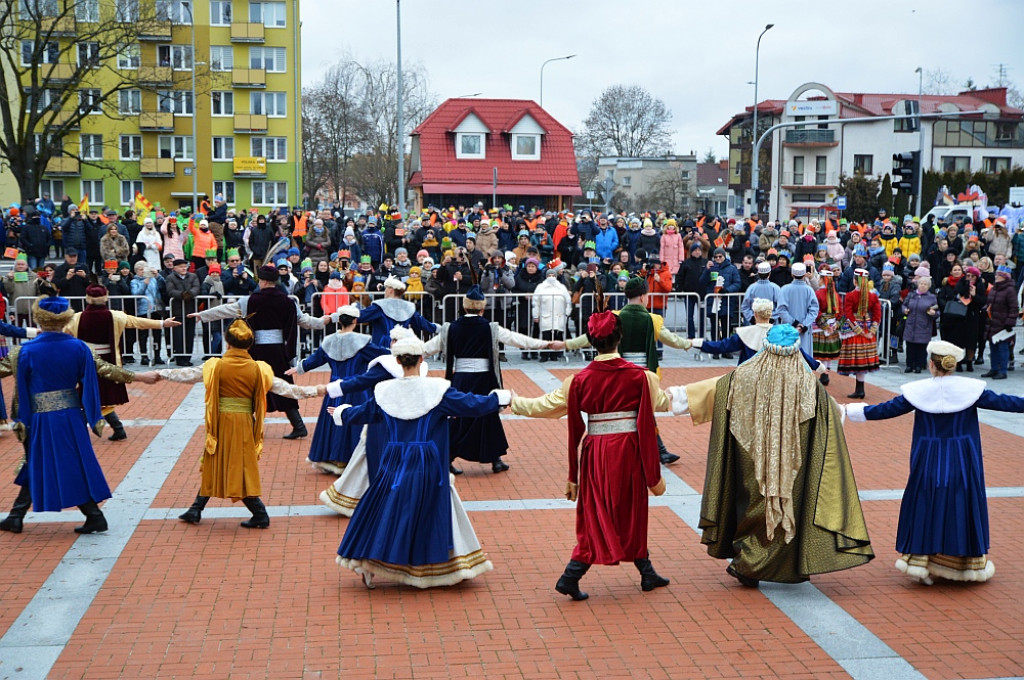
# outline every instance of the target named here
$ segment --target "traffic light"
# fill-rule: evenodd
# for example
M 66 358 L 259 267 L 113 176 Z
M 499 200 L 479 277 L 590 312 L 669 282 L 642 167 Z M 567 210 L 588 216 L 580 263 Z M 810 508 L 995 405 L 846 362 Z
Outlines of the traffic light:
M 893 154 L 892 188 L 895 192 L 907 195 L 917 195 L 919 191 L 918 182 L 920 163 L 920 154 L 917 150 Z
M 755 193 L 755 201 L 758 206 L 764 204 L 767 200 L 767 192 L 762 189 L 757 189 Z

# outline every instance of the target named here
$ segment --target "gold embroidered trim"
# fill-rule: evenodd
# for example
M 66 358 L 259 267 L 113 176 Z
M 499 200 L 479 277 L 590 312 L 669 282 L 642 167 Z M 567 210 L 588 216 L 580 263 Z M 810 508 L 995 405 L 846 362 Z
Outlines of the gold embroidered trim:
M 79 408 L 81 404 L 77 391 L 73 389 L 49 391 L 32 395 L 33 403 L 33 410 L 37 413 L 44 413 L 58 411 L 73 408 Z
M 344 508 L 355 508 L 361 499 L 353 498 L 341 494 L 331 485 L 326 490 L 327 497 L 332 502 Z

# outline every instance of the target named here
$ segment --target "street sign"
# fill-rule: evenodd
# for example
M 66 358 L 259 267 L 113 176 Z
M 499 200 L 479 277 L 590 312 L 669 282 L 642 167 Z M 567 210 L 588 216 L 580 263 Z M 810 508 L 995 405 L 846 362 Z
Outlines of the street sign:
M 613 179 L 609 178 L 603 179 L 602 186 L 606 192 L 610 192 L 616 185 Z
M 845 196 L 841 196 L 836 198 L 836 208 L 839 210 L 846 210 L 847 205 Z
M 595 198 L 596 192 L 592 190 L 588 190 L 586 193 L 586 197 L 588 200 L 592 200 Z
M 1011 187 L 1009 190 L 1009 203 L 1012 205 L 1024 205 L 1024 187 Z

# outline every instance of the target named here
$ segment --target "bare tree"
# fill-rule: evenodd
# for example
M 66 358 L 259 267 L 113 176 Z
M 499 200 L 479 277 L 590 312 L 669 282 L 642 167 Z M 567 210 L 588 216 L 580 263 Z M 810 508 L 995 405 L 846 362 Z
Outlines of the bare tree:
M 949 95 L 956 94 L 958 89 L 952 75 L 947 70 L 941 69 L 935 69 L 933 70 L 925 70 L 924 74 L 923 93 L 934 95 Z
M 581 138 L 587 153 L 594 155 L 616 155 L 622 157 L 634 157 L 664 154 L 669 152 L 671 145 L 671 131 L 668 127 L 672 119 L 672 113 L 661 100 L 655 98 L 645 89 L 636 85 L 614 85 L 604 90 L 593 103 L 589 114 L 585 121 Z
M 23 203 L 35 199 L 40 181 L 51 162 L 85 164 L 112 169 L 96 158 L 95 147 L 74 150 L 64 143 L 69 134 L 82 128 L 82 122 L 99 114 L 115 120 L 140 113 L 134 91 L 173 89 L 178 80 L 192 76 L 169 67 L 158 75 L 156 65 L 142 63 L 138 42 L 145 37 L 170 37 L 172 20 L 183 24 L 189 17 L 168 15 L 169 7 L 162 5 L 159 15 L 155 5 L 129 0 L 0 0 L 0 61 L 3 65 L 0 80 L 0 151 L 18 184 Z M 196 68 L 191 53 L 178 53 L 177 58 L 190 69 Z M 112 138 L 102 140 L 105 147 L 114 147 L 118 142 Z M 122 103 L 129 105 L 122 113 Z

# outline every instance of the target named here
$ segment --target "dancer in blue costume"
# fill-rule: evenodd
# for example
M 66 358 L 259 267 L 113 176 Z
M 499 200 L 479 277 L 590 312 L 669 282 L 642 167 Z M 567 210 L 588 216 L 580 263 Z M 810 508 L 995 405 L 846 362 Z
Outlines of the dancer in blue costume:
M 361 574 L 367 587 L 371 587 L 374 575 L 421 588 L 448 585 L 470 579 L 494 568 L 481 549 L 452 483 L 448 467 L 448 417 L 458 415 L 480 416 L 496 412 L 511 401 L 511 393 L 500 389 L 487 396 L 466 394 L 453 389 L 445 379 L 418 376 L 424 353 L 424 344 L 415 337 L 397 340 L 390 349 L 403 368 L 403 378 L 378 383 L 370 400 L 359 406 L 340 405 L 333 414 L 337 424 L 357 424 L 384 421 L 391 437 L 383 453 L 380 469 L 356 510 L 338 550 L 338 564 Z
M 902 499 L 895 549 L 902 554 L 895 566 L 915 581 L 930 585 L 934 576 L 959 581 L 986 581 L 995 573 L 994 563 L 986 558 L 990 545 L 986 494 L 978 413 L 979 408 L 1018 413 L 1024 412 L 1024 398 L 1000 394 L 987 389 L 985 381 L 952 375 L 958 362 L 964 360 L 965 350 L 944 340 L 928 343 L 929 369 L 934 378 L 911 382 L 902 386 L 902 395 L 879 405 L 849 404 L 845 409 L 851 422 L 887 419 L 915 412 L 908 484 Z
M 89 429 L 99 437 L 106 422 L 101 416 L 97 372 L 92 352 L 86 344 L 62 331 L 73 315 L 67 299 L 54 295 L 39 298 L 33 305 L 33 316 L 42 333 L 20 349 L 16 373 L 16 386 L 19 397 L 18 419 L 27 431 L 27 460 L 14 483 L 31 489 L 34 510 L 55 512 L 77 506 L 87 518 L 84 525 L 75 528 L 75 533 L 88 534 L 107 531 L 108 525 L 98 503 L 110 498 L 111 493 L 90 441 Z
M 359 317 L 359 309 L 352 305 L 347 305 L 338 309 L 339 331 L 327 337 L 316 351 L 300 363 L 298 367 L 287 370 L 285 374 L 290 376 L 305 373 L 325 364 L 331 367 L 331 381 L 343 380 L 364 374 L 371 360 L 388 352 L 388 348 L 372 344 L 370 336 L 353 332 Z M 327 409 L 342 404 L 341 396 L 333 397 L 328 395 L 324 399 L 314 432 L 307 460 L 316 469 L 339 475 L 343 473 L 360 439 L 361 427 L 335 427 Z M 362 403 L 370 395 L 367 391 L 346 394 L 346 401 L 351 404 Z
M 341 477 L 319 495 L 320 500 L 327 507 L 342 515 L 350 517 L 376 474 L 383 449 L 388 440 L 387 426 L 382 422 L 375 422 L 356 429 L 361 431 L 358 443 Z M 400 378 L 405 373 L 393 355 L 387 354 L 370 361 L 364 374 L 328 383 L 327 394 L 329 398 L 341 401 L 349 401 L 349 395 L 362 395 L 382 381 Z M 410 329 L 395 327 L 389 332 L 394 341 L 415 337 Z M 420 364 L 420 377 L 427 377 L 428 365 L 424 362 Z
M 399 326 L 412 329 L 416 333 L 435 333 L 437 329 L 436 325 L 422 317 L 416 310 L 415 304 L 402 298 L 407 285 L 395 276 L 386 278 L 384 285 L 384 297 L 373 301 L 369 306 L 360 311 L 359 324 L 370 324 L 373 344 L 385 346 L 389 343 L 389 334 L 394 327 Z M 325 325 L 328 321 L 337 323 L 339 311 L 323 318 Z

